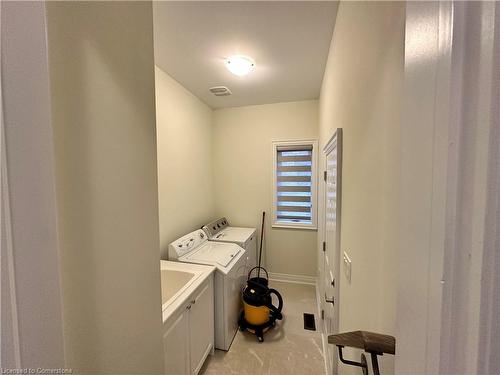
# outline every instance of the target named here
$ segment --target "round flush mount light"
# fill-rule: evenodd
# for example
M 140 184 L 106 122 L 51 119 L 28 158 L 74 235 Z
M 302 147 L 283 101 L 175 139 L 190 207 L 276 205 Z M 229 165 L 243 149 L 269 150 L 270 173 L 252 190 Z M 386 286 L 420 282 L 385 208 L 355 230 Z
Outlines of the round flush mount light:
M 238 76 L 242 76 L 246 75 L 252 71 L 255 67 L 255 63 L 253 59 L 247 56 L 241 55 L 234 55 L 226 59 L 225 63 L 228 70 L 232 73 Z

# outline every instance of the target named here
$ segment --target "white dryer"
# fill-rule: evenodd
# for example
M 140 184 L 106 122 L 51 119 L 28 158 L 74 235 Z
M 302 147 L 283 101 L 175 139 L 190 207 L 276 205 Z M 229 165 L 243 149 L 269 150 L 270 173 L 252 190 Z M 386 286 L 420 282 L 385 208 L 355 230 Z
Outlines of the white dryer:
M 247 254 L 247 272 L 257 265 L 257 236 L 255 228 L 241 227 L 234 227 L 230 226 L 226 218 L 224 217 L 204 225 L 202 228 L 208 236 L 209 241 L 212 241 L 226 243 L 233 243 L 237 244 L 245 249 Z
M 180 238 L 169 245 L 169 260 L 200 264 L 212 265 L 216 267 L 214 288 L 215 324 L 215 348 L 228 351 L 238 329 L 238 318 L 242 307 L 241 294 L 244 284 L 246 269 L 246 261 L 245 250 L 236 244 L 231 243 L 209 242 L 206 233 L 202 230 L 197 230 Z

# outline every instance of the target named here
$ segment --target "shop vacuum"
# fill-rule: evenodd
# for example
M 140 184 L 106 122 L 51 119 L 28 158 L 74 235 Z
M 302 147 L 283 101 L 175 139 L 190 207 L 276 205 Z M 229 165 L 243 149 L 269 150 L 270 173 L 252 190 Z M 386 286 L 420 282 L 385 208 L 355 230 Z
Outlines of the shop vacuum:
M 258 266 L 253 268 L 249 272 L 247 282 L 242 294 L 244 308 L 240 315 L 239 322 L 240 331 L 246 330 L 256 335 L 259 342 L 264 342 L 264 332 L 275 326 L 276 320 L 280 320 L 284 317 L 281 312 L 283 307 L 283 299 L 279 292 L 274 289 L 269 288 L 269 282 L 267 270 L 261 266 L 262 251 L 264 232 L 265 211 L 263 213 Z M 272 298 L 274 294 L 278 300 L 278 307 L 274 306 Z M 257 272 L 256 276 L 252 277 L 253 272 Z M 261 277 L 261 270 L 263 273 Z

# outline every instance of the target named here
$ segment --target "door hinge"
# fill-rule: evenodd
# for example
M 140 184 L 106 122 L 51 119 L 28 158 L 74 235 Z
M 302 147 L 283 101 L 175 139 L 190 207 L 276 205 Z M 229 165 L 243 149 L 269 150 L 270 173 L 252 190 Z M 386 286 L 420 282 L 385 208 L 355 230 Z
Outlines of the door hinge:
M 325 317 L 325 313 L 324 310 L 321 310 L 321 319 L 325 320 L 324 319 Z
M 325 169 L 324 174 L 324 181 L 327 181 L 327 172 Z
M 323 240 L 322 247 L 323 252 L 326 252 L 326 242 L 324 241 Z

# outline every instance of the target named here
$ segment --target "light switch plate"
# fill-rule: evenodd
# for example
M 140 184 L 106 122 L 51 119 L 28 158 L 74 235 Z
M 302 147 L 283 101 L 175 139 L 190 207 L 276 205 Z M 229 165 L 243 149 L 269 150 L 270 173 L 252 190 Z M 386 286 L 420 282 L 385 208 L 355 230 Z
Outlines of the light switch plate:
M 343 252 L 343 265 L 344 273 L 349 283 L 351 283 L 351 276 L 352 266 L 352 262 L 350 258 L 346 252 Z

